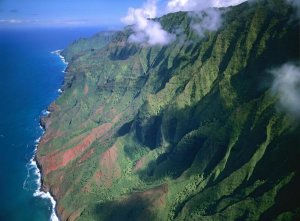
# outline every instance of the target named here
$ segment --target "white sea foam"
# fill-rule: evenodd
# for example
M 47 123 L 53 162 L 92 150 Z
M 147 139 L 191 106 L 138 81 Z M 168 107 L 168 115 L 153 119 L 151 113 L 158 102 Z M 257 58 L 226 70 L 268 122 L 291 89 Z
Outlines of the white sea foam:
M 38 145 L 38 143 L 41 139 L 41 137 L 39 137 L 36 141 L 35 149 L 34 150 L 34 154 L 27 165 L 28 172 L 25 182 L 24 180 L 23 188 L 28 190 L 32 190 L 32 186 L 35 186 L 35 190 L 33 194 L 34 197 L 41 197 L 39 198 L 50 200 L 50 201 L 52 205 L 52 210 L 51 214 L 50 221 L 59 221 L 59 219 L 57 215 L 55 210 L 56 204 L 56 202 L 50 192 L 46 192 L 42 191 L 42 181 L 41 183 L 42 177 L 41 172 L 38 167 L 35 158 L 36 153 Z M 35 177 L 34 178 L 35 183 L 29 182 L 31 174 Z
M 37 145 L 40 141 L 41 137 L 40 137 L 36 139 L 35 142 Z
M 59 56 L 65 65 L 68 65 L 68 61 L 67 63 L 65 59 L 63 56 L 59 54 Z
M 23 189 L 30 191 L 34 191 L 33 196 L 35 197 L 39 197 L 43 199 L 50 200 L 52 207 L 51 215 L 49 220 L 52 221 L 59 221 L 59 219 L 57 215 L 55 210 L 56 206 L 56 202 L 50 192 L 46 192 L 42 191 L 42 182 L 41 184 L 42 177 L 41 172 L 38 167 L 37 163 L 35 159 L 36 154 L 39 142 L 40 142 L 41 138 L 42 137 L 40 137 L 35 140 L 35 148 L 33 152 L 33 156 L 32 157 L 26 166 L 27 168 L 27 176 L 23 184 Z M 45 131 L 43 129 L 43 135 Z M 40 125 L 41 129 L 43 128 Z
M 52 51 L 51 54 L 54 54 L 59 56 L 62 61 L 65 65 L 68 65 L 68 61 L 67 63 L 65 59 L 61 54 L 63 50 L 61 49 L 58 50 Z
M 34 197 L 41 197 L 39 198 L 50 200 L 50 201 L 52 205 L 52 211 L 50 219 L 50 221 L 59 221 L 59 219 L 57 215 L 55 210 L 56 206 L 56 202 L 50 192 L 46 192 L 42 191 L 41 187 L 42 187 L 41 181 L 42 175 L 41 177 L 41 173 L 37 165 L 37 163 L 35 159 L 38 143 L 37 143 L 34 151 L 34 155 L 31 159 L 27 168 L 29 169 L 27 181 L 30 175 L 30 171 L 31 171 L 36 179 L 36 183 L 37 188 L 33 194 Z M 41 138 L 36 139 L 40 141 Z
M 59 219 L 57 215 L 55 210 L 56 206 L 56 202 L 50 192 L 45 192 L 41 190 L 41 173 L 39 169 L 38 168 L 37 164 L 35 160 L 32 160 L 31 164 L 35 169 L 35 175 L 38 177 L 37 182 L 38 190 L 37 188 L 33 195 L 35 197 L 39 197 L 43 199 L 47 199 L 51 201 L 52 207 L 52 211 L 50 219 L 50 221 L 59 221 Z
M 43 110 L 42 113 L 43 116 L 48 116 L 50 113 L 51 112 L 47 110 Z
M 65 66 L 66 65 L 62 72 L 63 73 L 67 73 L 68 62 L 65 62 Z
M 61 54 L 61 52 L 64 50 L 60 49 L 58 50 L 52 51 L 51 54 L 55 54 L 55 55 L 59 56 L 59 57 L 61 60 L 65 65 L 64 70 L 63 68 L 62 73 L 67 73 L 67 70 L 66 72 L 69 63 L 68 62 L 67 63 L 65 59 Z M 61 94 L 62 92 L 62 90 L 60 89 L 58 89 L 58 93 Z
M 52 51 L 51 54 L 54 54 L 59 55 L 62 51 L 62 49 L 60 49 L 58 50 Z

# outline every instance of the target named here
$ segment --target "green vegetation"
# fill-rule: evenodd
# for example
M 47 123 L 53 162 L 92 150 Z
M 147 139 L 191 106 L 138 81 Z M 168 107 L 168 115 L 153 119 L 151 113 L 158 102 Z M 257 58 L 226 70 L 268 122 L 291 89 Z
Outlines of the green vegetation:
M 38 149 L 38 159 L 44 174 L 44 187 L 50 189 L 58 201 L 58 212 L 62 220 L 212 220 L 300 220 L 300 152 L 299 125 L 296 120 L 282 112 L 277 111 L 277 98 L 270 93 L 272 78 L 268 70 L 289 61 L 299 60 L 299 20 L 291 20 L 293 9 L 280 0 L 269 0 L 251 4 L 245 3 L 225 11 L 223 25 L 218 31 L 206 34 L 205 38 L 199 38 L 190 26 L 189 14 L 181 12 L 164 16 L 159 20 L 165 29 L 174 33 L 180 28 L 186 40 L 179 39 L 168 46 L 147 47 L 128 43 L 130 28 L 120 32 L 99 34 L 93 38 L 77 41 L 63 52 L 69 64 L 64 84 L 64 92 L 51 107 L 52 113 L 46 121 L 47 131 Z

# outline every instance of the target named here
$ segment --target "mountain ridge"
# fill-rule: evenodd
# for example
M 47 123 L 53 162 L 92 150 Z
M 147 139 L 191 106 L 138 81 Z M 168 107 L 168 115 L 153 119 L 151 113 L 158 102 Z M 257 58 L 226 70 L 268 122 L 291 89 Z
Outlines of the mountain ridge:
M 279 0 L 273 0 L 252 4 L 244 3 L 225 12 L 223 26 L 215 32 L 207 32 L 202 39 L 190 28 L 191 18 L 186 12 L 173 13 L 159 19 L 165 30 L 175 34 L 180 26 L 180 32 L 177 37 L 185 36 L 184 42 L 179 38 L 168 46 L 158 46 L 150 47 L 129 43 L 130 29 L 104 36 L 100 34 L 91 39 L 76 42 L 61 53 L 69 63 L 65 79 L 62 96 L 50 106 L 51 114 L 44 121 L 46 132 L 39 145 L 37 158 L 42 170 L 44 187 L 50 190 L 58 201 L 58 212 L 62 220 L 123 220 L 176 220 L 293 220 L 299 217 L 298 189 L 299 171 L 297 164 L 299 157 L 299 127 L 293 118 L 276 110 L 277 100 L 269 90 L 273 78 L 268 70 L 299 58 L 299 31 L 298 20 L 291 21 L 292 8 Z

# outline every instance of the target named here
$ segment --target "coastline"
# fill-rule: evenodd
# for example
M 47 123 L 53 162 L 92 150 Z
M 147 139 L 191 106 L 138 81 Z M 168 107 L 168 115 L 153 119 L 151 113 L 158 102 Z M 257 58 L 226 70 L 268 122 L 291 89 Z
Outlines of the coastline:
M 51 201 L 52 207 L 51 215 L 49 220 L 52 221 L 60 221 L 60 219 L 58 215 L 56 205 L 57 205 L 57 201 L 52 193 L 50 188 L 47 190 L 43 184 L 43 177 L 41 165 L 39 163 L 36 155 L 39 145 L 39 143 L 41 139 L 44 135 L 46 131 L 46 128 L 43 122 L 43 120 L 49 117 L 51 113 L 52 112 L 48 109 L 43 111 L 40 120 L 39 124 L 42 131 L 42 135 L 36 140 L 36 144 L 33 157 L 31 159 L 29 163 L 30 166 L 34 168 L 34 174 L 37 178 L 37 188 L 34 193 L 33 196 L 35 197 L 39 197 L 43 199 L 47 199 Z M 54 54 L 58 56 L 65 65 L 65 69 L 61 72 L 65 73 L 68 65 L 68 62 L 66 62 L 64 57 L 61 54 L 62 50 L 55 50 L 57 51 L 52 51 L 51 54 Z M 58 91 L 58 95 L 61 95 L 63 89 L 59 88 Z
M 41 169 L 36 158 L 36 152 L 38 147 L 38 143 L 37 142 L 34 157 L 30 160 L 30 164 L 34 167 L 36 168 L 35 173 L 36 176 L 38 177 L 37 182 L 38 187 L 36 191 L 34 192 L 33 196 L 35 197 L 39 197 L 43 199 L 49 199 L 52 205 L 52 209 L 51 212 L 50 221 L 60 221 L 60 220 L 57 214 L 56 207 L 56 200 L 52 194 L 50 190 L 46 192 L 46 191 L 43 187 L 42 182 L 43 184 Z M 43 135 L 44 133 L 46 131 L 43 131 Z M 40 140 L 40 139 L 41 138 L 37 139 Z
M 65 59 L 61 54 L 61 53 L 63 50 L 64 49 L 60 49 L 58 50 L 52 51 L 51 54 L 54 54 L 60 57 L 60 58 L 65 65 L 68 65 L 68 61 L 67 63 Z
M 35 140 L 35 147 L 33 151 L 33 155 L 29 161 L 26 165 L 28 172 L 27 176 L 23 184 L 23 189 L 25 189 L 29 191 L 34 191 L 33 193 L 33 197 L 37 197 L 42 199 L 46 199 L 50 201 L 51 203 L 51 214 L 49 220 L 52 221 L 60 221 L 60 220 L 57 214 L 56 207 L 56 200 L 54 196 L 52 194 L 50 190 L 48 191 L 44 188 L 43 184 L 42 173 L 42 169 L 38 162 L 36 155 L 41 138 L 44 136 L 45 132 L 45 128 L 40 121 L 39 126 L 42 132 L 41 136 Z M 43 110 L 42 113 L 41 118 L 46 117 L 50 114 L 50 113 L 51 112 Z M 34 185 L 34 188 L 32 188 L 32 185 Z

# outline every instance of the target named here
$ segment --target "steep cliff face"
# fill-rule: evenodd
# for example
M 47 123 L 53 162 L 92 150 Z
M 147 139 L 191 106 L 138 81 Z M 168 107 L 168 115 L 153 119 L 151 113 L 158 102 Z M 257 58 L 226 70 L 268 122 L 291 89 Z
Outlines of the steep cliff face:
M 167 46 L 156 46 L 150 47 L 127 43 L 131 30 L 127 29 L 121 32 L 100 34 L 91 40 L 77 41 L 62 53 L 69 63 L 62 94 L 51 106 L 52 114 L 44 121 L 47 131 L 39 146 L 37 158 L 42 168 L 45 188 L 50 189 L 58 201 L 58 212 L 62 220 L 270 220 L 291 220 L 299 218 L 300 208 L 300 169 L 299 165 L 300 153 L 299 125 L 296 118 L 277 110 L 278 99 L 270 90 L 273 78 L 269 70 L 291 61 L 299 61 L 299 20 L 292 19 L 293 9 L 280 0 L 247 3 L 228 9 L 224 9 L 224 23 L 218 31 L 207 33 L 201 38 L 191 27 L 191 18 L 188 13 L 181 12 L 167 15 L 159 19 L 162 25 L 168 32 L 177 33 L 177 40 Z

